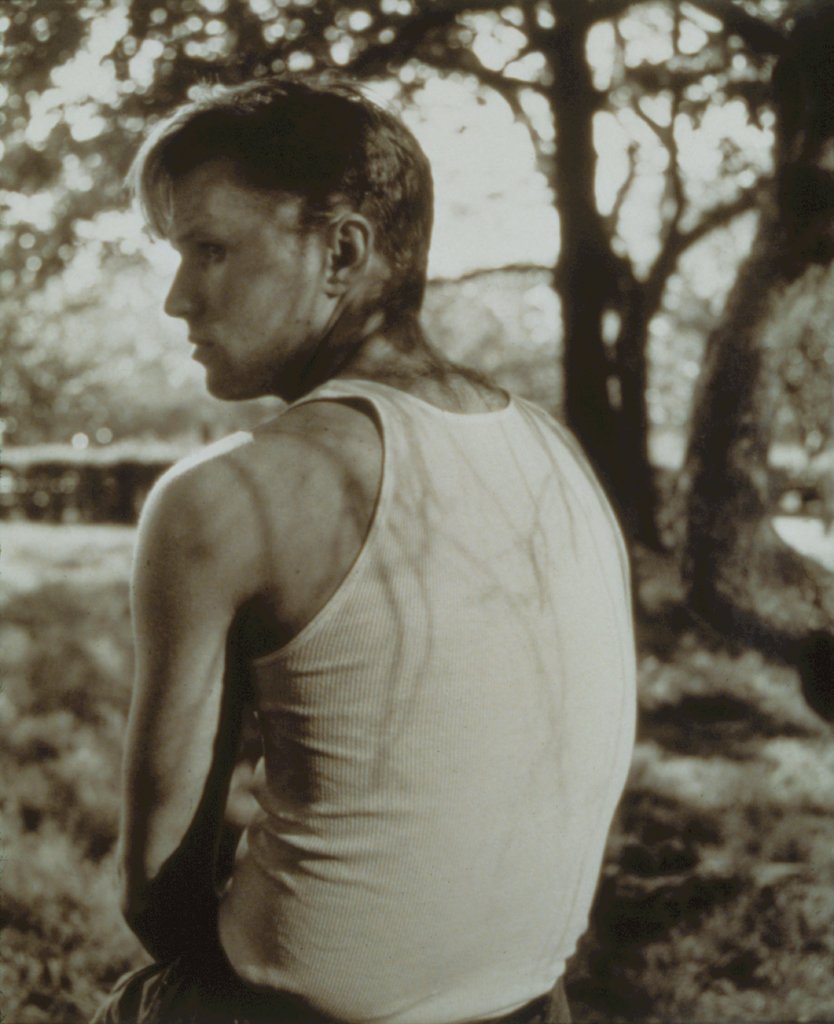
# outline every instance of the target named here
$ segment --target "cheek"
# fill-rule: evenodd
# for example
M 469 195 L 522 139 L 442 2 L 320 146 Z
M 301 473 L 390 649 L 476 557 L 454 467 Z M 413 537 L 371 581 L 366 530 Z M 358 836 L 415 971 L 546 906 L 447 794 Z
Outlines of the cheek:
M 318 292 L 308 268 L 302 265 L 300 256 L 297 262 L 269 266 L 255 265 L 244 267 L 239 265 L 217 275 L 212 299 L 215 318 L 224 321 L 230 333 L 240 333 L 242 341 L 259 346 L 269 344 L 271 340 L 278 341 L 285 332 L 295 332 L 315 322 Z
M 289 298 L 282 287 L 268 280 L 255 280 L 241 281 L 236 295 L 230 296 L 230 302 L 237 306 L 241 316 L 254 326 L 264 326 L 270 324 L 282 314 L 286 315 Z

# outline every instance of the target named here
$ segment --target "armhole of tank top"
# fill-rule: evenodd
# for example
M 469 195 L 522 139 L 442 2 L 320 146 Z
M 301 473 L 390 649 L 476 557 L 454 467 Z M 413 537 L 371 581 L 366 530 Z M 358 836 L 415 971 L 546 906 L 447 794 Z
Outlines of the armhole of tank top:
M 369 418 L 375 426 L 382 448 L 381 472 L 376 494 L 363 540 L 352 563 L 341 580 L 325 602 L 294 636 L 281 646 L 264 655 L 251 659 L 250 664 L 254 669 L 276 664 L 289 655 L 328 621 L 345 599 L 346 592 L 360 572 L 385 509 L 390 488 L 389 479 L 390 436 L 376 396 L 353 394 L 338 395 L 316 394 L 295 404 L 311 404 L 315 402 L 333 402 L 354 407 Z

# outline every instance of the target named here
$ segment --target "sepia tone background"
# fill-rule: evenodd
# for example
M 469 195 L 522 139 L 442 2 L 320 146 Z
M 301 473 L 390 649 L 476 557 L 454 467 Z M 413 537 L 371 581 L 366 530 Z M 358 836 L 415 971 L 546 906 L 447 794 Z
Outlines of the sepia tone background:
M 834 5 L 827 0 L 526 0 L 515 2 L 448 0 L 17 0 L 0 5 L 0 335 L 3 353 L 0 596 L 3 920 L 0 1010 L 9 1024 L 83 1022 L 120 973 L 142 961 L 142 952 L 118 915 L 114 869 L 119 763 L 132 670 L 127 586 L 136 515 L 151 483 L 171 461 L 202 443 L 274 413 L 277 402 L 224 405 L 205 396 L 182 329 L 160 313 L 173 255 L 145 235 L 121 182 L 146 127 L 195 89 L 263 74 L 334 68 L 359 78 L 375 98 L 402 113 L 433 161 L 438 210 L 424 325 L 439 347 L 559 414 L 577 434 L 609 490 L 629 536 L 634 571 L 640 664 L 640 727 L 632 774 L 612 835 L 588 933 L 568 970 L 568 993 L 579 1021 L 833 1019 L 834 811 L 834 530 Z

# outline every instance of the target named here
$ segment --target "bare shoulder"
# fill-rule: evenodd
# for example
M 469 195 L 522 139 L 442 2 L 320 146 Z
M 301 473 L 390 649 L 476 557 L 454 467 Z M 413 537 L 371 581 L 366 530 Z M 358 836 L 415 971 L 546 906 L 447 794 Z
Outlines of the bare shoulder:
M 373 418 L 357 405 L 325 400 L 300 404 L 254 431 L 251 446 L 236 457 L 246 458 L 248 468 L 259 482 L 262 506 L 272 510 L 276 522 L 281 522 L 301 543 L 307 538 L 324 542 L 349 529 L 351 524 L 362 533 L 364 520 L 370 515 L 382 474 L 382 441 Z
M 316 401 L 293 408 L 249 432 L 240 432 L 222 439 L 179 461 L 160 478 L 153 489 L 148 503 L 149 509 L 214 513 L 218 502 L 237 510 L 255 495 L 262 498 L 264 485 L 284 495 L 286 505 L 297 487 L 314 478 L 321 483 L 328 476 L 336 483 L 377 475 L 381 453 L 381 441 L 373 418 L 356 407 L 342 402 Z
M 175 464 L 157 481 L 146 502 L 140 518 L 134 566 L 134 586 L 159 600 L 166 591 L 203 587 L 208 579 L 214 592 L 222 592 L 230 603 L 247 598 L 247 574 L 251 577 L 257 566 L 257 553 L 250 539 L 256 518 L 252 499 L 240 485 L 241 466 L 245 464 L 244 452 L 253 442 L 250 434 L 237 434 L 209 446 Z
M 295 406 L 253 431 L 253 439 L 265 448 L 274 444 L 287 460 L 299 459 L 303 463 L 312 458 L 323 457 L 326 463 L 332 465 L 336 462 L 342 471 L 361 470 L 364 460 L 376 461 L 381 450 L 381 440 L 374 419 L 359 404 L 343 400 L 317 400 Z
M 191 566 L 209 561 L 222 584 L 245 599 L 247 590 L 287 590 L 301 574 L 312 579 L 324 576 L 325 568 L 318 565 L 323 550 L 331 552 L 327 573 L 337 570 L 341 560 L 331 553 L 343 551 L 345 560 L 352 558 L 371 517 L 381 473 L 382 445 L 373 420 L 359 409 L 334 402 L 311 402 L 291 409 L 249 433 L 235 434 L 177 463 L 160 479 L 150 495 L 140 523 L 140 546 L 151 547 L 178 563 Z
M 251 434 L 241 432 L 224 438 L 181 459 L 166 471 L 157 481 L 151 491 L 142 513 L 140 528 L 178 523 L 182 532 L 194 535 L 206 524 L 211 523 L 214 510 L 228 499 L 234 504 L 233 480 L 234 476 L 233 467 L 252 440 Z

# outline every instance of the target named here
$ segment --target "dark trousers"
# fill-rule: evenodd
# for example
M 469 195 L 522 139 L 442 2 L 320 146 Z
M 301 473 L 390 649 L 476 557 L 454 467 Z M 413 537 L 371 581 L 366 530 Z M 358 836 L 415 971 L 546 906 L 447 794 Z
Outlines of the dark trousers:
M 94 1018 L 91 1024 L 341 1024 L 331 1018 L 323 1016 L 293 997 L 279 993 L 264 994 L 247 987 L 232 970 L 222 953 L 201 959 L 199 965 L 183 956 L 166 965 L 153 964 L 132 972 L 121 979 Z M 560 978 L 553 990 L 509 1015 L 490 1019 L 489 1024 L 569 1024 L 571 1019 L 563 982 Z

